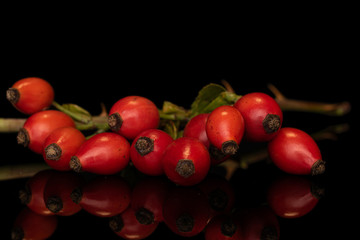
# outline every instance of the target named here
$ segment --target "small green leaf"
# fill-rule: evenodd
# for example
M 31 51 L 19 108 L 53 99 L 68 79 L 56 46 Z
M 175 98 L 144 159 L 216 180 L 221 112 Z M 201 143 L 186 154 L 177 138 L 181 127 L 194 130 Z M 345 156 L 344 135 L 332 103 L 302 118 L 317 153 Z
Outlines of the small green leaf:
M 178 137 L 178 128 L 175 123 L 174 121 L 167 121 L 164 127 L 164 131 L 170 135 L 173 139 L 177 139 Z
M 88 111 L 81 107 L 75 104 L 63 104 L 61 105 L 54 101 L 53 104 L 57 109 L 67 114 L 75 120 L 83 123 L 87 123 L 91 122 L 92 118 L 91 114 Z

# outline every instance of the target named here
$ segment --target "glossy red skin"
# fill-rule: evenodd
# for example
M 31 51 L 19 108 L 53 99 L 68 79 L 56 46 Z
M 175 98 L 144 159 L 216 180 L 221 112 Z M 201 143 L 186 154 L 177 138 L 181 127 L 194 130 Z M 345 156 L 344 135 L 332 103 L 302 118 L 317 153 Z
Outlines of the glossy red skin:
M 71 158 L 77 151 L 86 139 L 82 132 L 73 127 L 64 127 L 55 130 L 51 133 L 49 135 L 46 139 L 44 143 L 43 149 L 45 149 L 49 144 L 56 143 L 62 150 L 62 154 L 59 160 L 55 160 L 47 159 L 45 151 L 43 151 L 43 157 L 45 161 L 48 165 L 54 169 L 61 171 L 69 171 L 70 169 L 69 163 Z
M 268 189 L 267 198 L 269 206 L 271 207 L 277 216 L 284 218 L 298 218 L 303 216 L 310 212 L 317 204 L 319 200 L 312 194 L 311 190 L 312 186 L 311 181 L 307 178 L 301 176 L 291 175 L 278 179 L 272 183 Z
M 242 232 L 240 226 L 240 225 L 236 220 L 231 218 L 230 216 L 224 215 L 218 215 L 211 219 L 209 223 L 206 227 L 204 232 L 205 240 L 238 240 L 242 239 Z M 230 237 L 223 234 L 221 230 L 222 224 L 223 222 L 228 221 L 228 218 L 230 218 L 232 222 L 236 225 L 236 230 L 234 234 Z
M 149 129 L 142 132 L 136 137 L 132 143 L 130 150 L 130 156 L 131 160 L 136 168 L 141 172 L 148 175 L 155 176 L 163 175 L 164 173 L 162 162 L 162 158 L 168 145 L 174 141 L 170 135 L 163 131 L 158 129 Z M 136 141 L 141 137 L 148 137 L 154 141 L 154 146 L 153 151 L 143 156 L 138 153 L 135 147 Z
M 234 107 L 238 109 L 242 115 L 244 119 L 245 123 L 245 139 L 250 141 L 257 142 L 262 142 L 269 141 L 274 138 L 279 130 L 273 133 L 267 134 L 263 126 L 263 121 L 268 114 L 277 114 L 280 118 L 281 124 L 283 120 L 283 113 L 275 99 L 265 93 L 255 92 L 254 93 L 250 93 L 243 96 L 234 104 Z
M 150 100 L 146 98 L 139 96 L 127 96 L 117 101 L 111 108 L 109 112 L 109 115 L 116 113 L 119 113 L 123 121 L 121 128 L 116 132 L 128 139 L 133 139 L 144 130 L 157 128 L 160 122 L 160 118 L 158 110 L 155 104 Z
M 152 234 L 156 229 L 159 224 L 159 222 L 155 222 L 151 224 L 146 225 L 144 224 L 140 224 L 136 218 L 135 214 L 135 210 L 130 207 L 127 209 L 122 213 L 120 215 L 124 225 L 122 229 L 118 232 L 115 232 L 117 235 L 125 239 L 131 239 L 135 240 L 140 239 L 144 239 Z
M 136 211 L 140 209 L 140 208 L 144 208 L 151 212 L 154 216 L 154 221 L 160 222 L 163 221 L 163 208 L 164 202 L 170 188 L 168 181 L 162 178 L 149 177 L 144 179 L 137 183 L 133 189 L 131 197 L 131 207 Z
M 210 168 L 210 157 L 209 153 L 207 149 L 198 139 L 186 137 L 180 137 L 171 143 L 168 147 L 162 159 L 163 168 L 167 177 L 173 182 L 180 185 L 187 186 L 194 185 L 202 181 L 206 176 Z M 175 170 L 179 160 L 183 160 L 185 159 L 190 160 L 193 162 L 195 169 L 195 173 L 192 175 L 186 178 L 178 174 Z
M 24 233 L 24 239 L 48 239 L 55 231 L 58 225 L 58 221 L 57 216 L 53 215 L 54 216 L 46 216 L 38 214 L 32 211 L 26 207 L 20 211 L 15 220 L 12 228 L 21 228 Z
M 199 140 L 208 148 L 210 147 L 210 143 L 206 133 L 206 124 L 209 113 L 204 113 L 196 116 L 191 119 L 190 120 L 186 125 L 184 129 L 183 136 L 186 137 L 191 137 L 196 138 Z
M 108 132 L 104 132 L 96 135 L 85 141 L 80 147 L 75 155 L 80 161 L 82 167 L 81 168 L 83 171 L 88 172 L 105 175 L 109 175 L 114 174 L 122 170 L 128 165 L 129 161 L 130 149 L 130 145 L 128 141 L 123 137 L 115 133 Z
M 55 173 L 54 170 L 44 170 L 37 173 L 33 176 L 27 181 L 26 186 L 30 191 L 31 195 L 30 202 L 26 204 L 28 208 L 32 210 L 34 212 L 41 215 L 54 215 L 46 206 L 44 200 L 44 190 L 47 182 L 50 177 L 51 176 Z
M 64 216 L 69 216 L 73 215 L 78 212 L 82 209 L 80 205 L 75 203 L 71 198 L 71 193 L 76 189 L 80 187 L 83 183 L 83 179 L 79 175 L 72 172 L 63 172 L 57 171 L 49 178 L 46 184 L 44 191 L 44 199 L 46 203 L 50 197 L 58 197 L 62 200 L 63 208 L 59 211 L 54 214 Z
M 224 142 L 229 141 L 235 141 L 238 145 L 241 141 L 244 133 L 244 120 L 240 112 L 235 108 L 231 106 L 225 105 L 217 108 L 212 111 L 209 116 L 206 125 L 206 132 L 210 142 L 212 144 L 219 149 L 221 149 Z
M 101 217 L 111 217 L 121 213 L 126 210 L 130 203 L 131 190 L 129 184 L 125 180 L 118 176 L 114 175 L 112 176 L 99 176 L 92 180 L 88 182 L 83 186 L 81 188 L 82 195 L 81 199 L 79 203 L 82 208 L 86 211 L 96 216 Z
M 38 154 L 42 154 L 43 150 L 43 146 L 46 139 L 51 132 L 59 128 L 64 127 L 75 127 L 75 123 L 74 123 L 73 119 L 66 114 L 60 111 L 54 110 L 46 110 L 35 113 L 28 118 L 25 122 L 23 127 L 27 130 L 30 140 L 28 147 L 33 151 Z
M 269 142 L 268 149 L 269 155 L 274 164 L 282 170 L 290 174 L 307 175 L 311 174 L 311 168 L 316 161 L 322 159 L 320 151 L 317 144 L 312 138 L 312 137 L 303 131 L 295 128 L 282 128 L 277 135 L 273 140 Z
M 210 220 L 210 207 L 208 203 L 205 195 L 198 189 L 194 187 L 175 187 L 169 193 L 164 203 L 163 210 L 164 223 L 166 224 L 171 231 L 178 235 L 186 237 L 190 237 L 195 236 L 202 232 Z M 185 215 L 187 215 L 192 217 L 194 225 L 189 231 L 182 231 L 178 228 L 177 224 L 177 220 Z
M 30 77 L 26 78 L 16 81 L 12 87 L 19 91 L 20 97 L 17 103 L 13 104 L 18 110 L 26 114 L 32 114 L 40 111 L 51 106 L 54 99 L 54 90 L 52 86 L 48 82 L 43 79 L 36 77 Z

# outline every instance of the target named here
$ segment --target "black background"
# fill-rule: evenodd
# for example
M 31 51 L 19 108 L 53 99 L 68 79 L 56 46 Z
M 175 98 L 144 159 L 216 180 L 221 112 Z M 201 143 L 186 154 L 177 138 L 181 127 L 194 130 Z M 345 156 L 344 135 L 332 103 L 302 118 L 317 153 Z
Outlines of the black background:
M 60 103 L 75 103 L 85 108 L 95 115 L 100 113 L 100 102 L 104 103 L 108 110 L 119 98 L 129 95 L 139 95 L 149 98 L 160 108 L 164 100 L 170 101 L 188 109 L 200 89 L 208 83 L 221 83 L 222 78 L 227 80 L 238 94 L 259 91 L 271 94 L 267 87 L 268 82 L 274 84 L 289 98 L 326 102 L 350 101 L 352 105 L 351 113 L 343 117 L 333 117 L 307 113 L 284 112 L 284 126 L 299 128 L 311 133 L 334 124 L 348 123 L 350 127 L 349 131 L 340 135 L 337 141 L 326 140 L 319 143 L 324 158 L 327 162 L 327 171 L 324 176 L 326 195 L 312 212 L 302 218 L 289 221 L 280 219 L 281 239 L 324 239 L 335 236 L 352 235 L 353 223 L 357 218 L 357 204 L 356 169 L 358 160 L 357 139 L 357 85 L 358 75 L 355 71 L 355 64 L 352 60 L 353 50 L 348 44 L 352 37 L 346 34 L 339 38 L 330 28 L 322 29 L 315 27 L 308 31 L 302 27 L 292 31 L 286 28 L 288 34 L 280 35 L 267 31 L 259 36 L 247 36 L 230 46 L 226 39 L 235 39 L 224 33 L 215 37 L 223 40 L 211 42 L 207 39 L 195 40 L 190 36 L 186 37 L 174 33 L 157 41 L 146 41 L 150 38 L 146 33 L 140 37 L 127 37 L 123 43 L 109 37 L 100 42 L 86 37 L 78 40 L 71 38 L 59 37 L 61 41 L 52 42 L 55 35 L 47 38 L 39 37 L 37 43 L 20 41 L 13 47 L 7 49 L 9 54 L 3 57 L 0 76 L 0 117 L 27 117 L 14 109 L 5 98 L 5 92 L 15 81 L 25 77 L 36 76 L 48 80 L 54 87 L 56 101 Z M 51 239 L 74 239 L 81 236 L 103 235 L 110 239 L 116 239 L 115 235 L 106 229 L 105 223 L 101 220 L 91 221 L 85 213 L 80 213 L 75 216 L 61 219 L 59 228 Z M 0 182 L 2 196 L 0 202 L 3 209 L 9 213 L 1 215 L 1 239 L 6 239 L 17 213 L 22 207 L 17 198 L 17 192 L 24 185 L 25 179 Z M 43 161 L 41 157 L 16 144 L 16 134 L 0 134 L 0 141 L 2 153 L 1 165 Z M 236 187 L 243 184 L 243 175 L 252 176 L 249 184 L 268 181 L 266 171 L 275 171 L 272 167 L 260 165 L 245 172 L 238 171 L 231 182 Z M 161 226 L 150 239 L 157 239 L 164 235 L 172 239 L 177 239 L 165 226 Z M 252 189 L 251 193 L 257 195 L 257 189 Z M 202 235 L 193 239 L 203 239 Z M 99 225 L 100 230 L 93 230 Z M 345 29 L 341 34 L 348 33 Z

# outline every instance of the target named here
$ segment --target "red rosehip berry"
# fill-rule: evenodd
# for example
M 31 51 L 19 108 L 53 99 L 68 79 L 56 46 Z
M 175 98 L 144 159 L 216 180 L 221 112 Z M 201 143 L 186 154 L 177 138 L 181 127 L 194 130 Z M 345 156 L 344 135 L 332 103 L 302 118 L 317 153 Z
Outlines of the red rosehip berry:
M 205 240 L 237 240 L 242 239 L 242 232 L 240 226 L 240 225 L 233 216 L 223 215 L 218 215 L 211 219 L 209 223 L 206 227 L 204 232 L 205 234 Z
M 44 191 L 46 184 L 48 180 L 55 172 L 55 171 L 51 169 L 47 169 L 37 173 L 29 179 L 26 183 L 24 189 L 19 190 L 19 196 L 21 203 L 25 204 L 30 209 L 34 212 L 41 215 L 54 215 L 54 213 L 49 210 L 46 206 L 44 199 Z
M 225 105 L 217 108 L 212 111 L 209 116 L 206 125 L 206 132 L 209 139 L 210 143 L 222 151 L 223 154 L 227 155 L 231 155 L 235 154 L 239 146 L 238 146 L 243 136 L 244 132 L 244 120 L 240 112 L 235 108 L 231 106 Z
M 117 235 L 125 239 L 144 239 L 151 235 L 156 229 L 160 222 L 155 222 L 148 224 L 143 224 L 138 221 L 136 217 L 136 213 L 133 208 L 129 207 L 122 213 L 118 215 L 111 217 L 109 221 L 109 225 L 112 231 Z
M 99 174 L 108 175 L 114 174 L 120 171 L 126 167 L 129 162 L 129 158 L 130 146 L 129 142 L 123 137 L 117 134 L 109 132 L 104 132 L 91 137 L 82 144 L 75 155 L 71 157 L 70 164 L 70 168 L 77 172 L 83 171 L 88 172 Z
M 290 175 L 286 175 L 272 182 L 267 192 L 267 197 L 268 203 L 271 208 L 277 216 L 285 218 L 297 218 L 303 216 L 311 211 L 317 205 L 319 200 L 324 193 L 324 189 L 320 185 L 316 184 L 309 179 L 302 176 Z
M 202 181 L 206 176 L 209 170 L 210 166 L 210 158 L 209 153 L 205 146 L 198 140 L 194 138 L 185 137 L 181 137 L 172 142 L 168 147 L 162 159 L 163 168 L 167 177 L 172 181 L 177 184 L 186 186 L 196 184 Z
M 57 216 L 53 215 L 54 216 L 46 216 L 38 214 L 32 211 L 28 208 L 24 208 L 17 216 L 13 224 L 13 227 L 11 233 L 11 239 L 17 240 L 20 239 L 48 239 L 55 231 L 58 225 L 58 221 Z
M 17 138 L 17 142 L 25 147 L 27 147 L 36 153 L 42 154 L 43 150 L 43 146 L 46 139 L 50 133 L 59 128 L 64 127 L 75 127 L 75 124 L 72 118 L 66 114 L 60 111 L 54 110 L 44 110 L 36 113 L 30 116 L 25 122 L 23 127 L 19 131 Z
M 325 169 L 325 163 L 322 159 L 322 157 L 318 146 L 311 136 L 301 130 L 294 128 L 288 128 L 282 128 L 278 133 L 275 138 L 270 141 L 268 145 L 268 150 L 270 158 L 277 167 L 286 172 L 291 174 L 308 175 L 316 175 L 324 173 Z
M 250 93 L 243 96 L 234 104 L 234 107 L 238 109 L 242 115 L 244 119 L 245 123 L 245 138 L 250 141 L 257 142 L 263 142 L 268 141 L 275 137 L 275 136 L 281 127 L 283 119 L 282 111 L 279 106 L 275 99 L 265 93 L 255 92 L 254 93 Z
M 80 131 L 75 128 L 71 127 L 62 127 L 64 128 L 59 128 L 55 130 L 51 133 L 49 135 L 44 142 L 44 146 L 43 157 L 45 161 L 48 165 L 54 169 L 62 171 L 66 171 L 70 170 L 69 162 L 72 156 L 76 153 L 78 149 L 86 139 L 84 135 Z
M 191 137 L 196 138 L 199 140 L 208 148 L 210 147 L 210 143 L 206 132 L 206 124 L 209 114 L 210 113 L 204 113 L 196 116 L 190 119 L 188 123 L 186 125 L 184 129 L 183 136 L 186 137 Z
M 134 140 L 131 146 L 130 151 L 130 157 L 132 162 L 137 170 L 148 175 L 156 176 L 164 174 L 164 172 L 161 160 L 168 145 L 173 142 L 172 137 L 164 131 L 157 129 L 149 129 L 140 133 Z
M 43 79 L 36 77 L 30 77 L 19 80 L 15 82 L 13 86 L 7 90 L 6 95 L 7 99 L 12 103 L 15 108 L 24 113 L 29 115 L 38 112 L 47 108 L 51 105 L 54 99 L 54 91 L 52 86 L 48 82 Z
M 111 217 L 121 213 L 126 210 L 130 203 L 130 199 L 131 191 L 129 184 L 125 180 L 118 176 L 113 175 L 111 176 L 99 176 L 89 181 L 79 188 L 72 192 L 72 200 L 80 205 L 82 209 L 96 216 L 101 217 Z
M 116 102 L 111 108 L 109 112 L 108 123 L 111 130 L 123 136 L 128 139 L 133 139 L 144 130 L 157 128 L 159 124 L 160 119 L 158 110 L 156 106 L 153 102 L 146 98 L 139 96 L 129 96 L 121 99 Z

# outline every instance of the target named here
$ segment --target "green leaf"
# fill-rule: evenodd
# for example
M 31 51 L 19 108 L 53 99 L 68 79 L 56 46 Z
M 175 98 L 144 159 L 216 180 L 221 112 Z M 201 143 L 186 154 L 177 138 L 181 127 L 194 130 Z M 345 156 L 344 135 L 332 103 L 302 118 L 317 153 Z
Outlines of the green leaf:
M 191 110 L 193 115 L 197 115 L 198 113 L 202 113 L 207 106 L 223 92 L 227 91 L 226 90 L 223 86 L 217 84 L 211 83 L 202 88 L 199 92 L 198 95 L 194 101 L 191 106 Z
M 59 110 L 67 114 L 73 118 L 73 119 L 83 123 L 88 123 L 92 120 L 92 116 L 91 115 L 88 111 L 81 107 L 75 104 L 63 104 L 61 105 L 55 102 L 53 102 L 53 105 Z
M 178 137 L 178 126 L 176 126 L 175 122 L 170 120 L 166 122 L 164 128 L 163 128 L 165 132 L 169 134 L 173 139 L 177 139 Z

